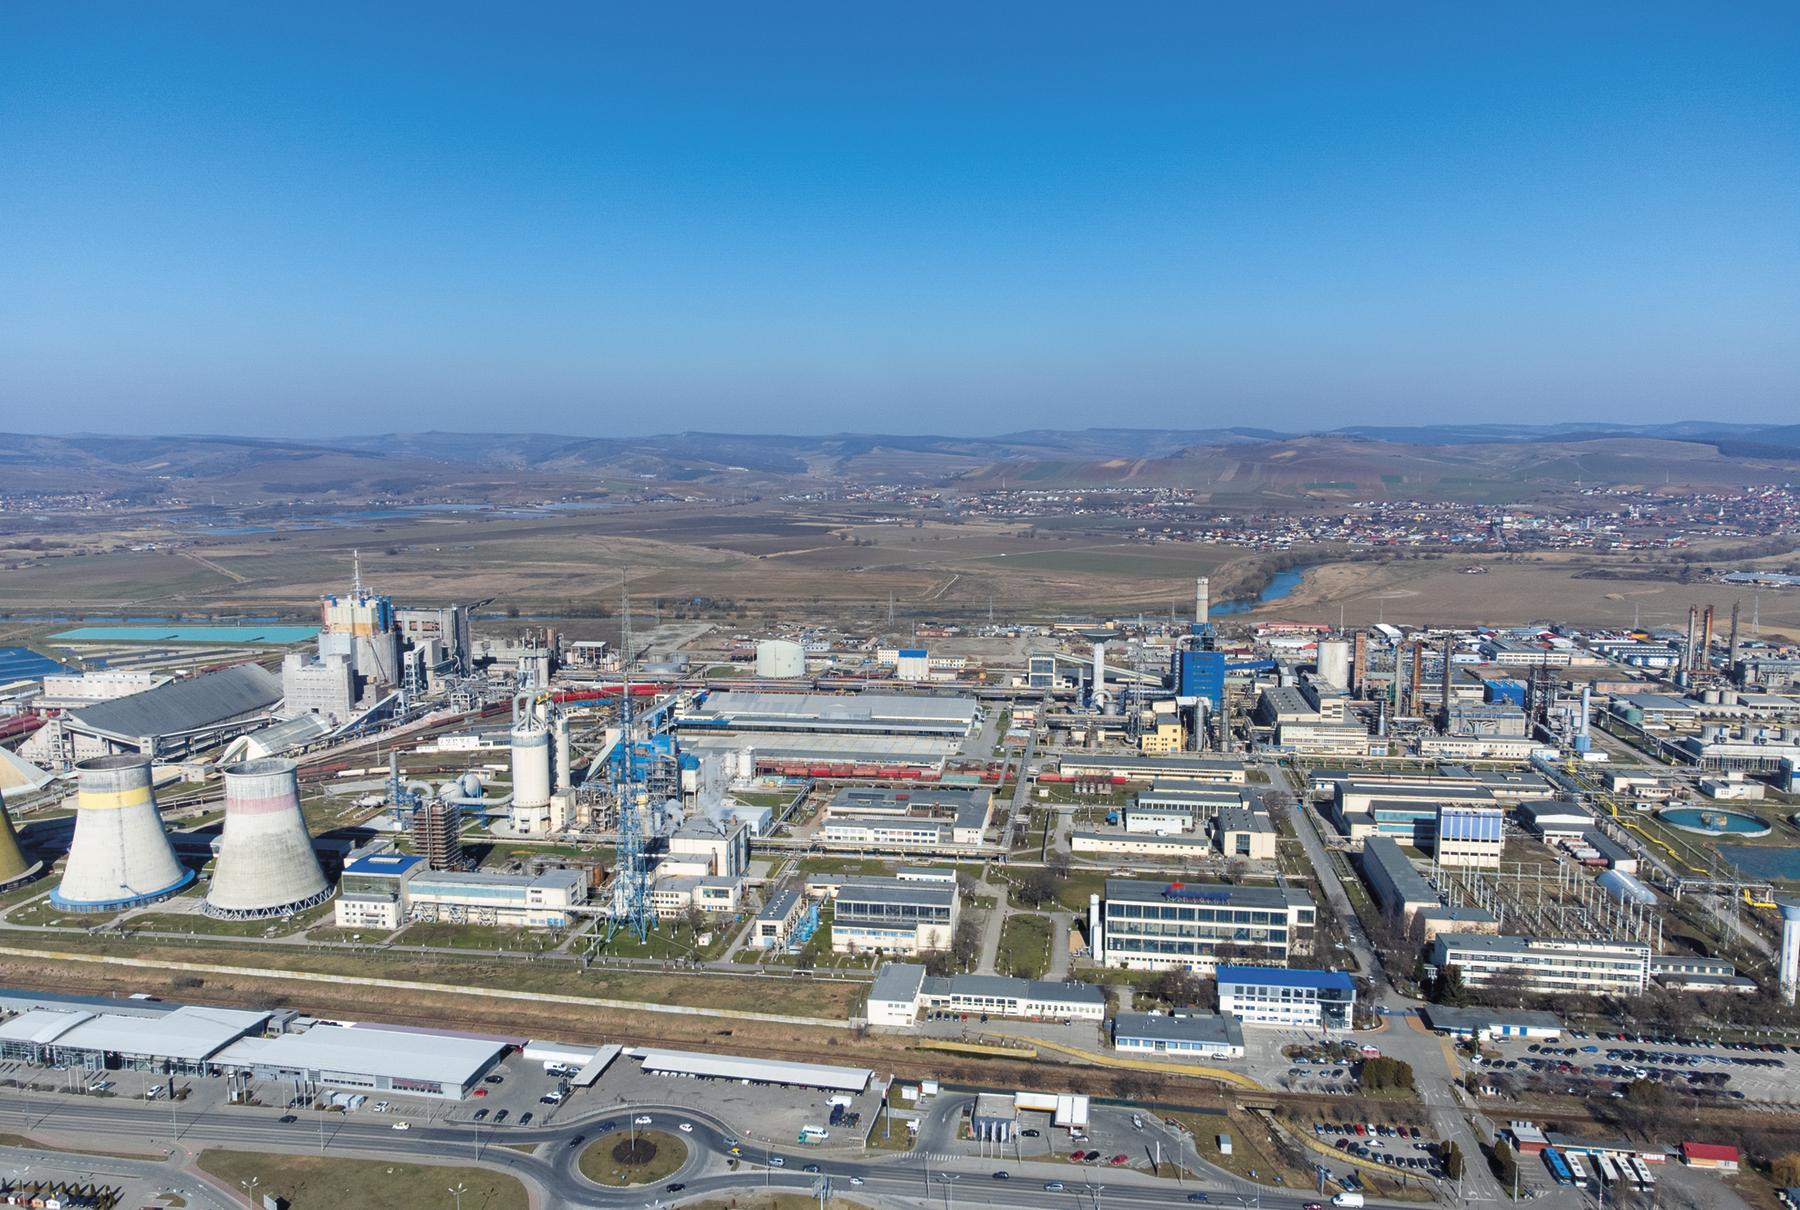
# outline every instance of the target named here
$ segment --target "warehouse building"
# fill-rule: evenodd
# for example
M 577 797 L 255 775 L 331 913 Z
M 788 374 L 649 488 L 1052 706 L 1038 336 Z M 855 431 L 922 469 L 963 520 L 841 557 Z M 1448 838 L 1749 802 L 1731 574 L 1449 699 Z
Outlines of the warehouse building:
M 1383 912 L 1399 923 L 1403 931 L 1411 935 L 1416 912 L 1441 906 L 1438 893 L 1415 868 L 1393 839 L 1383 836 L 1371 836 L 1365 841 L 1360 858 L 1361 872 Z
M 1127 969 L 1211 969 L 1221 950 L 1231 957 L 1253 957 L 1285 965 L 1291 954 L 1310 952 L 1317 911 L 1313 899 L 1300 888 L 1175 883 L 1108 879 L 1105 884 L 1103 915 L 1095 949 L 1104 966 Z
M 1547 1012 L 1500 1010 L 1485 1008 L 1457 1008 L 1438 1005 L 1428 1005 L 1419 1011 L 1430 1029 L 1456 1038 L 1486 1041 L 1496 1037 L 1539 1039 L 1558 1039 L 1564 1026 L 1555 1015 Z
M 48 768 L 65 769 L 77 761 L 123 753 L 137 753 L 161 759 L 208 749 L 270 724 L 282 699 L 281 681 L 258 664 L 247 663 L 174 681 L 138 693 L 70 710 L 47 726 L 21 749 L 21 754 Z
M 793 1088 L 817 1089 L 832 1092 L 860 1093 L 866 1090 L 873 1074 L 871 1070 L 702 1053 L 643 1048 L 625 1050 L 625 1055 L 640 1059 L 645 1074 L 720 1079 Z
M 1220 811 L 1212 821 L 1213 837 L 1219 852 L 1228 858 L 1244 858 L 1252 860 L 1274 859 L 1276 850 L 1277 833 L 1268 815 L 1242 807 L 1230 807 Z
M 185 1005 L 154 1017 L 68 1008 L 32 1008 L 0 1026 L 0 1059 L 46 1066 L 92 1071 L 123 1070 L 162 1074 L 205 1075 L 221 1062 L 220 1053 L 247 1034 L 262 1032 L 269 1023 L 272 1013 Z
M 1178 1010 L 1171 1015 L 1120 1013 L 1110 1022 L 1114 1048 L 1131 1057 L 1167 1057 L 1181 1059 L 1203 1058 L 1242 1059 L 1245 1053 L 1242 1029 L 1236 1017 L 1228 1014 L 1195 1013 Z
M 1134 834 L 1122 831 L 1074 830 L 1071 839 L 1071 851 L 1080 854 L 1111 854 L 1167 857 L 1180 863 L 1214 852 L 1214 839 L 1205 835 L 1180 835 Z
M 1594 817 L 1587 811 L 1573 803 L 1558 799 L 1542 799 L 1523 802 L 1517 806 L 1518 818 L 1526 829 L 1548 843 L 1566 839 L 1579 839 L 1587 832 L 1595 829 Z
M 257 1079 L 290 1084 L 318 1084 L 334 1088 L 393 1093 L 455 1101 L 467 1098 L 510 1049 L 525 1045 L 526 1039 L 487 1038 L 444 1031 L 423 1031 L 341 1026 L 320 1023 L 301 1033 L 288 1033 L 272 1038 L 244 1037 L 216 1055 L 215 1066 L 249 1073 Z
M 1341 972 L 1297 970 L 1257 967 L 1219 966 L 1216 973 L 1221 1014 L 1231 1015 L 1245 1023 L 1315 1029 L 1349 1029 L 1354 1018 L 1355 988 L 1349 976 Z
M 911 786 L 903 788 L 850 787 L 839 790 L 824 811 L 823 839 L 830 843 L 879 848 L 930 849 L 952 846 L 980 846 L 992 815 L 992 791 L 987 789 L 962 789 Z

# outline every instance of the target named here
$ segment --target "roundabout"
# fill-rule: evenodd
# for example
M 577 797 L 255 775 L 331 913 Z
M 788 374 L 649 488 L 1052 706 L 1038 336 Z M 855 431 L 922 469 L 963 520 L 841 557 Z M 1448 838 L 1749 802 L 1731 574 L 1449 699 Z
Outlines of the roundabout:
M 659 1130 L 645 1129 L 634 1133 L 629 1130 L 619 1130 L 602 1136 L 591 1143 L 581 1152 L 578 1163 L 580 1175 L 598 1185 L 619 1188 L 648 1185 L 667 1181 L 687 1163 L 689 1152 L 687 1144 L 679 1137 Z

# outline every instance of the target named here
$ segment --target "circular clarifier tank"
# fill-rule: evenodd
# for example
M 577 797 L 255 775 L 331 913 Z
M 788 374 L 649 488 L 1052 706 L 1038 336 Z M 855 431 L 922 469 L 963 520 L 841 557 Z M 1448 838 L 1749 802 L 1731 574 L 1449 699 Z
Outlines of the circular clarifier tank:
M 1772 825 L 1755 815 L 1712 807 L 1676 807 L 1657 811 L 1658 818 L 1674 827 L 1699 834 L 1742 838 L 1765 836 L 1772 832 Z

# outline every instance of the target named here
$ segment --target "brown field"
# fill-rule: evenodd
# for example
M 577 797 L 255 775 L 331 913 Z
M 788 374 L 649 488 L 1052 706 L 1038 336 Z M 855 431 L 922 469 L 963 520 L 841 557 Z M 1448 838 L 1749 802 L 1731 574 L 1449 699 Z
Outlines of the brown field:
M 422 1165 L 414 1163 L 207 1149 L 197 1157 L 197 1165 L 229 1189 L 254 1185 L 257 1196 L 272 1195 L 286 1200 L 294 1210 L 440 1210 L 448 1196 L 443 1190 L 462 1185 L 461 1201 L 467 1210 L 525 1210 L 530 1202 L 524 1186 L 514 1177 L 477 1167 Z

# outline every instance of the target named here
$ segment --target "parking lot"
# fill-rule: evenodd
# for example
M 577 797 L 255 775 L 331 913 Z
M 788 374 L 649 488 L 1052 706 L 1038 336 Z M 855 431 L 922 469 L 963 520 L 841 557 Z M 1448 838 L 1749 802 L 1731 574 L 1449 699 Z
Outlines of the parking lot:
M 1496 1039 L 1486 1046 L 1503 1056 L 1497 1060 L 1464 1060 L 1464 1069 L 1497 1076 L 1503 1085 L 1510 1080 L 1530 1087 L 1534 1077 L 1541 1083 L 1560 1083 L 1564 1087 L 1603 1083 L 1619 1087 L 1599 1090 L 1617 1092 L 1636 1078 L 1658 1079 L 1680 1094 L 1701 1099 L 1793 1102 L 1788 1065 L 1800 1059 L 1781 1044 L 1715 1043 L 1710 1047 L 1698 1039 L 1675 1036 L 1571 1031 L 1559 1042 L 1532 1042 L 1522 1039 Z

